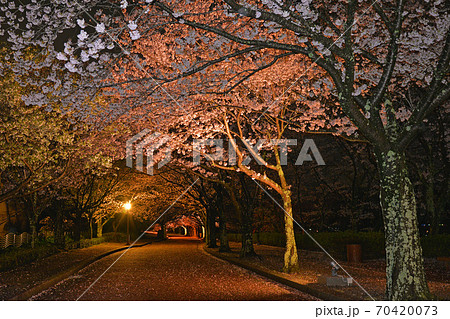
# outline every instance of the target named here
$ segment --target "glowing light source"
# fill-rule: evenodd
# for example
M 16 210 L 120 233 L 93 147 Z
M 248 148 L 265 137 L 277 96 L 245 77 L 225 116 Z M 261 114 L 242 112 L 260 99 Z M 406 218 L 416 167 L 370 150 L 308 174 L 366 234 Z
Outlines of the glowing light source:
M 124 210 L 130 210 L 131 208 L 131 203 L 129 202 L 126 203 L 122 206 L 126 209 Z

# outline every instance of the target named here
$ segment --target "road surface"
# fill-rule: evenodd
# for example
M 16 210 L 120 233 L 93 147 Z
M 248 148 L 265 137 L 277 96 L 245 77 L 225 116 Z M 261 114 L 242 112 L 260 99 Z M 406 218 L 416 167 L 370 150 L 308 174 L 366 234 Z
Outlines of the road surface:
M 315 300 L 315 298 L 291 288 L 274 282 L 270 280 L 211 256 L 202 250 L 202 241 L 192 238 L 170 238 L 169 240 L 131 249 L 118 260 L 122 252 L 103 258 L 49 289 L 31 298 L 33 300 L 76 300 L 81 296 L 80 300 Z M 94 281 L 103 273 L 105 274 L 96 282 Z M 113 262 L 114 264 L 109 270 L 104 272 Z

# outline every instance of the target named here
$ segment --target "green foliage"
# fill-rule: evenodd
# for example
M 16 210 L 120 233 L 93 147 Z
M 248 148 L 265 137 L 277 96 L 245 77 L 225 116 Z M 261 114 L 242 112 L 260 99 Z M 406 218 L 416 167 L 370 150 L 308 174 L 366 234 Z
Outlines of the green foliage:
M 354 232 L 349 231 L 345 232 L 323 232 L 311 234 L 317 242 L 321 245 L 334 257 L 344 260 L 346 259 L 346 244 L 361 244 L 362 252 L 362 258 L 366 260 L 380 258 L 384 258 L 385 254 L 385 245 L 384 234 L 380 232 Z M 421 238 L 424 257 L 435 257 L 450 256 L 450 234 L 442 234 L 440 235 L 429 236 Z M 255 233 L 253 236 L 254 243 L 273 246 L 284 247 L 285 243 L 285 235 L 282 233 Z M 322 251 L 307 235 L 296 233 L 296 240 L 298 249 L 317 251 Z M 241 242 L 241 234 L 228 234 L 228 239 L 232 241 Z

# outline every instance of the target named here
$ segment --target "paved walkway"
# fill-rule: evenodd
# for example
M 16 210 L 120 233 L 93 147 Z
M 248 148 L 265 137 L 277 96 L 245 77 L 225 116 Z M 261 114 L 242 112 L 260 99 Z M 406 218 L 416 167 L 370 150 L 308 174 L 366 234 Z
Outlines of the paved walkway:
M 274 282 L 209 255 L 203 251 L 201 241 L 191 238 L 170 238 L 169 240 L 129 250 L 126 254 L 113 265 L 83 296 L 80 300 L 314 300 L 315 298 L 296 290 Z M 45 291 L 32 297 L 33 300 L 76 300 L 111 264 L 115 262 L 122 252 L 119 252 L 104 258 L 83 269 L 74 275 Z
M 30 264 L 19 267 L 9 271 L 0 272 L 0 300 L 7 300 L 26 291 L 31 288 L 40 284 L 54 275 L 66 270 L 80 262 L 113 250 L 124 247 L 124 243 L 104 243 L 81 249 L 75 249 L 50 256 L 36 261 Z

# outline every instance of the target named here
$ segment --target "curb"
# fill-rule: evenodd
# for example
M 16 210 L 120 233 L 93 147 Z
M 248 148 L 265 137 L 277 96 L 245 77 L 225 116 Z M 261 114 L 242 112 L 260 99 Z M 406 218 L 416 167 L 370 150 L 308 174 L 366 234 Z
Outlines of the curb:
M 31 288 L 20 294 L 8 300 L 11 301 L 25 301 L 37 294 L 53 286 L 59 282 L 65 280 L 70 276 L 91 264 L 101 259 L 114 253 L 119 252 L 125 250 L 129 248 L 142 247 L 151 244 L 151 242 L 147 243 L 119 248 L 112 250 L 89 259 L 80 262 L 67 270 L 57 274 L 51 277 L 40 284 Z
M 224 256 L 219 253 L 212 250 L 204 246 L 203 249 L 206 253 L 240 267 L 251 271 L 257 274 L 282 284 L 298 290 L 305 293 L 318 298 L 324 301 L 348 301 L 352 299 L 347 299 L 323 292 L 305 285 L 301 284 L 280 276 L 278 274 L 276 271 L 272 271 L 258 266 L 251 265 L 236 258 L 232 258 Z

